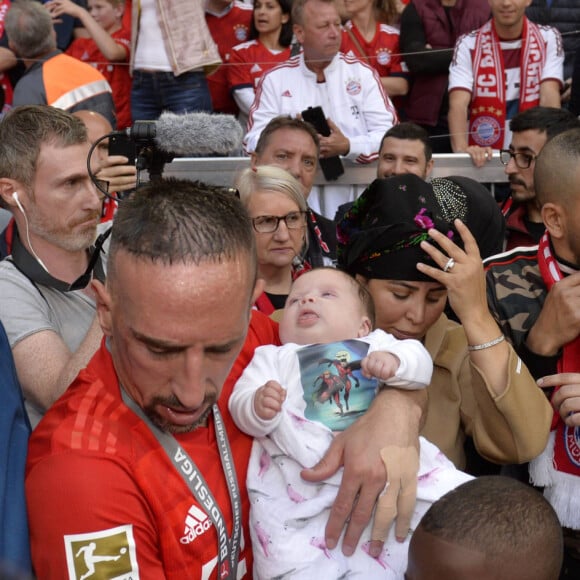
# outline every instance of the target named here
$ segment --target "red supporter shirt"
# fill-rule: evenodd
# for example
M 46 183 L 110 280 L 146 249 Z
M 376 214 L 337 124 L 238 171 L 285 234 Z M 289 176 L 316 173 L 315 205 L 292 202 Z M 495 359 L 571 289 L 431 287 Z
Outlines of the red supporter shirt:
M 345 54 L 351 53 L 364 62 L 366 62 L 376 70 L 380 77 L 384 77 L 393 75 L 406 77 L 407 68 L 401 57 L 399 45 L 399 30 L 389 25 L 377 23 L 376 32 L 374 38 L 369 42 L 366 41 L 352 22 L 348 21 L 345 25 L 345 29 L 342 34 L 341 51 Z M 358 41 L 365 54 L 363 56 L 347 31 L 351 31 Z
M 287 60 L 290 56 L 291 48 L 289 47 L 278 53 L 273 53 L 258 40 L 256 39 L 235 46 L 231 52 L 230 59 L 230 65 L 228 68 L 228 77 L 230 90 L 251 87 L 255 89 L 263 74 L 278 64 Z
M 126 50 L 126 58 L 123 62 L 113 63 L 105 59 L 92 38 L 79 38 L 74 40 L 66 51 L 68 55 L 93 65 L 99 70 L 110 84 L 116 111 L 117 121 L 117 129 L 122 129 L 131 126 L 131 111 L 130 106 L 131 78 L 129 72 L 129 67 L 131 40 L 131 34 L 129 30 L 122 28 L 111 34 L 113 39 Z
M 31 438 L 27 464 L 26 485 L 33 563 L 37 576 L 45 580 L 69 578 L 122 578 L 128 580 L 190 579 L 201 580 L 217 578 L 218 539 L 214 525 L 191 525 L 203 511 L 148 427 L 123 403 L 111 357 L 104 343 L 65 394 L 50 408 Z M 238 430 L 228 413 L 227 403 L 235 382 L 259 345 L 279 342 L 276 324 L 260 313 L 253 312 L 247 339 L 225 385 L 219 403 L 233 455 L 242 499 L 243 545 L 240 553 L 238 573 L 251 578 L 252 556 L 248 528 L 249 504 L 245 484 L 252 439 Z M 216 443 L 213 421 L 210 416 L 209 425 L 175 437 L 197 465 L 218 503 L 231 533 L 232 509 Z
M 124 10 L 122 20 L 122 27 L 127 30 L 131 30 L 132 24 L 131 19 L 132 21 L 132 0 L 125 0 L 124 5 Z
M 103 202 L 101 217 L 101 224 L 112 220 L 118 208 L 118 201 L 114 200 L 106 196 Z M 113 196 L 117 194 L 112 193 Z
M 214 73 L 210 74 L 207 78 L 212 100 L 213 110 L 221 113 L 236 114 L 238 109 L 229 91 L 227 72 L 232 48 L 248 39 L 253 11 L 252 4 L 234 1 L 229 11 L 221 17 L 206 12 L 206 20 L 211 34 L 218 47 L 223 63 Z

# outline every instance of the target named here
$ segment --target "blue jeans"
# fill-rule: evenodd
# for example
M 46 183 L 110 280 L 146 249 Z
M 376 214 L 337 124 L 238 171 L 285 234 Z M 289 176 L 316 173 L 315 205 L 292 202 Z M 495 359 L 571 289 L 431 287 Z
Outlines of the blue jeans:
M 164 110 L 170 111 L 179 114 L 197 111 L 212 111 L 211 98 L 204 72 L 189 72 L 176 76 L 171 72 L 148 72 L 136 70 L 133 73 L 131 100 L 132 120 L 156 120 Z

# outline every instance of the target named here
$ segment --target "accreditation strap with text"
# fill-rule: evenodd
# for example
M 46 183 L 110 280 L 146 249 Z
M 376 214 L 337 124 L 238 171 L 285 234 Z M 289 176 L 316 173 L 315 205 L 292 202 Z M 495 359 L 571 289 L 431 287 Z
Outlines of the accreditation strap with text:
M 219 505 L 201 473 L 193 460 L 172 435 L 161 430 L 152 422 L 121 386 L 121 394 L 124 402 L 131 410 L 143 420 L 160 444 L 199 504 L 211 520 L 216 530 L 218 538 L 218 576 L 220 580 L 235 580 L 237 576 L 237 569 L 241 538 L 241 498 L 231 450 L 222 416 L 217 405 L 213 405 L 212 409 L 215 431 L 222 467 L 226 480 L 232 508 L 233 522 L 231 537 L 229 534 L 226 523 Z

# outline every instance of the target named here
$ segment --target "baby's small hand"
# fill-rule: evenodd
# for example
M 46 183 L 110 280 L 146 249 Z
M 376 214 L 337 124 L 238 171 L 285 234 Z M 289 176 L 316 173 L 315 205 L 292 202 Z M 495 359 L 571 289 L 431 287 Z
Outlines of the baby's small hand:
M 269 381 L 257 390 L 254 396 L 254 409 L 259 418 L 266 420 L 273 419 L 281 410 L 282 404 L 286 397 L 286 391 L 277 381 Z
M 362 360 L 361 365 L 361 371 L 366 378 L 375 378 L 382 381 L 388 380 L 395 375 L 400 363 L 398 357 L 391 353 L 380 351 L 376 351 L 371 353 Z

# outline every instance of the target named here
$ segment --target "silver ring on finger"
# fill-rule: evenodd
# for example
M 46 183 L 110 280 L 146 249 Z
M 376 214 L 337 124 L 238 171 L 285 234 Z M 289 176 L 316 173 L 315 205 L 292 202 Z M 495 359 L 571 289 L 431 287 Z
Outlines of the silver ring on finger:
M 455 260 L 453 258 L 449 258 L 449 259 L 443 268 L 443 272 L 447 272 L 446 273 L 451 271 L 455 264 Z

